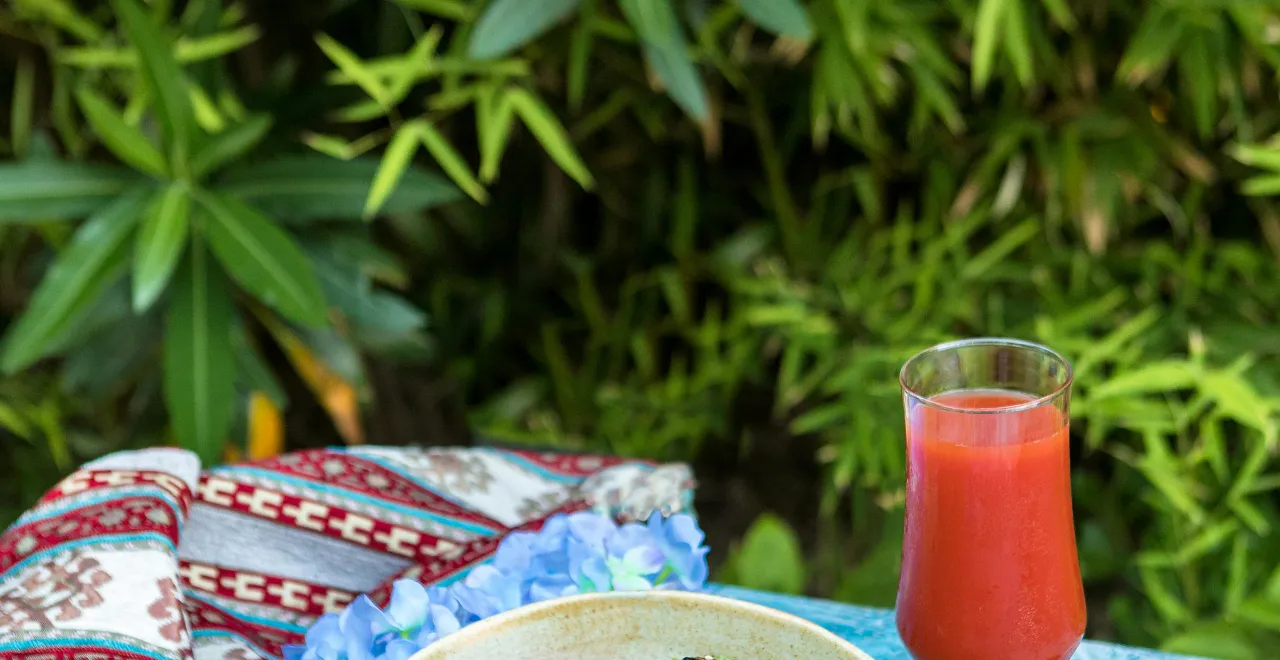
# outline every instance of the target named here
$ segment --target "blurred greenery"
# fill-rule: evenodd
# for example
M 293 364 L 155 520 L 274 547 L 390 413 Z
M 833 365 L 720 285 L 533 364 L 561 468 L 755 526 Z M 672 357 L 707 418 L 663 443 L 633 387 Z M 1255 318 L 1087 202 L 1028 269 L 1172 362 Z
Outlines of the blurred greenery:
M 1042 341 L 1068 354 L 1078 371 L 1073 415 L 1077 529 L 1094 637 L 1223 658 L 1269 658 L 1280 645 L 1279 465 L 1280 355 L 1280 139 L 1280 1 L 977 0 L 542 0 L 280 0 L 266 5 L 218 0 L 13 0 L 0 10 L 0 80 L 10 129 L 0 140 L 0 315 L 9 321 L 0 350 L 0 523 L 10 519 L 78 461 L 123 447 L 176 441 L 210 460 L 278 452 L 281 410 L 293 448 L 331 438 L 419 443 L 437 416 L 495 438 L 762 471 L 771 491 L 745 521 L 704 519 L 723 552 L 722 579 L 891 606 L 901 546 L 903 455 L 897 367 L 919 348 L 956 336 L 1009 335 Z M 417 422 L 393 426 L 397 404 Z

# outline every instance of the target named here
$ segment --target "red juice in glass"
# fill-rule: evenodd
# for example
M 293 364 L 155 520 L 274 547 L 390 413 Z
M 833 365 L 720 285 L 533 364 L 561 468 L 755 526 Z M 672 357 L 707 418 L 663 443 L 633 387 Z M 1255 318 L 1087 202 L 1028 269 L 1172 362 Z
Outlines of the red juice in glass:
M 902 573 L 898 595 L 897 624 L 904 643 L 917 660 L 1067 660 L 1078 645 L 1085 629 L 1086 615 L 1074 535 L 1070 486 L 1068 430 L 1069 365 L 1049 349 L 1011 340 L 967 340 L 934 348 L 912 359 L 903 370 L 907 439 L 906 518 Z

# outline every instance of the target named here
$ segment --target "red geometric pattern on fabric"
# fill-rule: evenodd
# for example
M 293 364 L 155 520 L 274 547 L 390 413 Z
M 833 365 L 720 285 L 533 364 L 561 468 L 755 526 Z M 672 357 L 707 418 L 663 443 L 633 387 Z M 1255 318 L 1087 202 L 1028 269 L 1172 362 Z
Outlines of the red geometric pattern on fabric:
M 427 585 L 431 585 L 451 577 L 479 563 L 494 554 L 502 539 L 497 537 L 488 537 L 475 540 L 465 545 L 462 554 L 451 560 L 435 560 L 411 565 L 385 581 L 369 593 L 370 598 L 380 606 L 385 606 L 389 602 L 394 582 L 404 579 L 414 580 Z M 576 501 L 566 504 L 548 513 L 539 519 L 528 522 L 510 531 L 539 531 L 548 519 L 558 514 L 568 514 L 587 509 L 585 502 Z
M 580 454 L 569 454 L 523 449 L 505 449 L 509 453 L 550 471 L 563 476 L 584 478 L 592 475 L 603 469 L 615 466 L 629 461 L 622 458 L 606 455 Z M 653 464 L 648 461 L 635 460 L 630 462 Z
M 397 525 L 330 504 L 232 480 L 225 474 L 204 475 L 200 481 L 199 496 L 202 503 L 239 512 L 301 529 L 305 529 L 367 547 L 416 560 L 429 561 L 439 557 L 454 557 L 462 550 L 459 544 L 405 526 Z
M 69 476 L 42 497 L 39 503 L 45 503 L 72 495 L 77 495 L 92 491 L 126 486 L 143 485 L 153 485 L 157 486 L 175 498 L 184 517 L 188 515 L 193 496 L 191 490 L 183 480 L 171 474 L 165 472 L 141 470 L 118 470 L 81 470 Z
M 180 574 L 185 588 L 200 591 L 243 602 L 278 607 L 313 616 L 338 612 L 353 600 L 357 594 L 339 589 L 279 576 L 225 568 L 201 563 L 181 561 Z
M 244 466 L 269 470 L 319 483 L 334 485 L 377 498 L 424 509 L 440 515 L 481 525 L 499 531 L 505 528 L 502 524 L 480 513 L 453 503 L 410 479 L 380 465 L 345 453 L 325 450 L 307 450 L 249 464 Z M 219 476 L 231 477 L 233 471 Z
M 240 636 L 252 644 L 277 657 L 282 656 L 282 646 L 303 643 L 305 635 L 248 621 L 207 603 L 197 598 L 187 598 L 185 605 L 192 632 L 205 631 L 218 631 Z
M 157 496 L 145 495 L 134 495 L 86 506 L 51 518 L 34 521 L 11 528 L 0 539 L 0 572 L 5 571 L 25 557 L 46 550 L 50 550 L 70 541 L 109 535 L 152 533 L 162 534 L 176 545 L 179 540 L 179 524 L 169 503 Z

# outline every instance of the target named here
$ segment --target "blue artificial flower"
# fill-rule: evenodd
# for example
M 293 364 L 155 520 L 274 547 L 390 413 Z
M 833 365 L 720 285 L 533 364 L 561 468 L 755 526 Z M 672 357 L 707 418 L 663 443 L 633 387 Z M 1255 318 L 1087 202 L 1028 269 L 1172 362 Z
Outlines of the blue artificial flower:
M 442 587 L 426 588 L 414 580 L 398 580 L 393 585 L 393 591 L 388 608 L 384 611 L 376 610 L 371 619 L 371 631 L 376 641 L 391 636 L 386 642 L 388 646 L 397 639 L 410 640 L 420 648 L 443 636 L 456 632 L 467 622 L 468 615 L 463 612 L 454 594 Z
M 705 535 L 693 517 L 686 514 L 677 514 L 666 518 L 656 513 L 648 518 L 648 527 L 654 540 L 664 555 L 666 565 L 670 570 L 681 588 L 688 590 L 701 590 L 707 580 L 709 571 L 706 559 L 709 548 L 703 545 Z
M 339 615 L 322 616 L 307 633 L 305 646 L 285 647 L 285 660 L 406 660 L 420 649 L 470 623 L 527 604 L 578 593 L 659 588 L 699 590 L 708 578 L 704 535 L 692 517 L 651 515 L 647 525 L 631 523 L 620 527 L 607 516 L 586 512 L 550 517 L 539 532 L 513 532 L 501 542 L 491 562 L 474 568 L 462 581 L 447 588 L 427 588 L 412 580 L 396 581 L 388 608 L 381 610 L 366 596 L 359 597 Z

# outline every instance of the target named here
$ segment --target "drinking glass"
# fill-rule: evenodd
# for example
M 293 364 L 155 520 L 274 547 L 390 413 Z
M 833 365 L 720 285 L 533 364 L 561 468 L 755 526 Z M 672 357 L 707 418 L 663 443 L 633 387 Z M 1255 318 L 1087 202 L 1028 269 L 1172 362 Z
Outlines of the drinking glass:
M 1067 660 L 1079 644 L 1085 628 L 1086 612 L 1073 526 L 1068 429 L 1071 368 L 1064 358 L 1046 347 L 1018 340 L 981 338 L 941 344 L 917 354 L 903 366 L 900 376 L 905 408 L 907 461 L 905 536 L 897 606 L 897 627 L 905 644 L 916 660 Z

